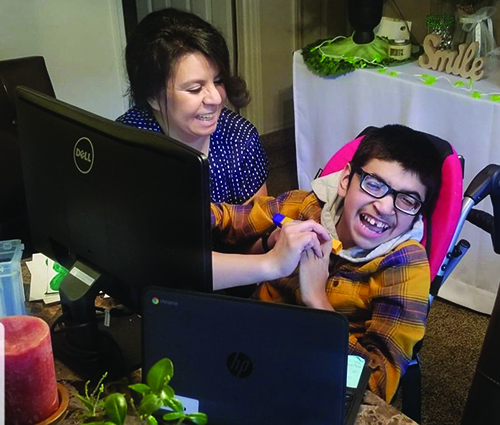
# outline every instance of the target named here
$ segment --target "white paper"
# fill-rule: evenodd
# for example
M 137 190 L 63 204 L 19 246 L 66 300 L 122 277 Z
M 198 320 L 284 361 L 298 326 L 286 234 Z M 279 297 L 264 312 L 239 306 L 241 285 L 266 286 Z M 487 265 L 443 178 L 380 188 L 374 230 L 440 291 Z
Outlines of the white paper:
M 38 253 L 33 255 L 32 260 L 26 263 L 31 275 L 30 294 L 29 301 L 43 300 L 46 303 L 58 302 L 60 299 L 58 290 L 52 289 L 51 286 L 52 281 L 54 285 L 54 279 L 60 278 L 60 273 L 56 270 L 60 268 L 60 266 L 52 260 L 42 254 Z
M 183 404 L 185 414 L 198 413 L 199 411 L 199 400 L 197 399 L 187 397 L 176 394 L 175 397 L 176 398 Z M 165 412 L 169 412 L 173 411 L 170 407 L 166 406 L 164 406 L 160 409 Z

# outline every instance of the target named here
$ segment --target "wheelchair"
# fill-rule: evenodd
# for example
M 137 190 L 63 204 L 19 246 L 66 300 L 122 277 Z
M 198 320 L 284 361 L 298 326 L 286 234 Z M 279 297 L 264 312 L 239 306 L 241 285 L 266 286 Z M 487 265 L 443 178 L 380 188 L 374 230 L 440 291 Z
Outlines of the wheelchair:
M 478 173 L 464 192 L 462 184 L 465 162 L 446 141 L 430 134 L 423 133 L 434 145 L 441 156 L 442 166 L 441 187 L 434 210 L 429 220 L 425 220 L 425 233 L 422 242 L 426 249 L 429 260 L 431 279 L 429 306 L 443 284 L 470 247 L 469 242 L 459 237 L 466 220 L 490 234 L 495 253 L 500 254 L 500 165 L 490 164 Z M 496 337 L 500 331 L 500 297 L 497 297 L 494 309 L 474 378 L 469 392 L 469 396 L 464 413 L 462 425 L 470 425 L 480 423 L 500 423 L 500 413 L 495 408 L 495 400 L 500 399 L 500 367 L 495 357 L 500 350 L 500 343 Z M 422 345 L 422 340 L 415 346 L 412 360 L 401 379 L 400 388 L 402 392 L 402 411 L 419 424 L 421 420 L 421 363 L 418 353 Z M 351 160 L 363 137 L 373 131 L 374 127 L 368 127 L 353 140 L 342 147 L 317 175 L 324 176 L 341 170 Z M 473 208 L 488 196 L 490 196 L 493 206 L 493 215 Z M 485 417 L 484 422 L 478 419 L 478 411 Z

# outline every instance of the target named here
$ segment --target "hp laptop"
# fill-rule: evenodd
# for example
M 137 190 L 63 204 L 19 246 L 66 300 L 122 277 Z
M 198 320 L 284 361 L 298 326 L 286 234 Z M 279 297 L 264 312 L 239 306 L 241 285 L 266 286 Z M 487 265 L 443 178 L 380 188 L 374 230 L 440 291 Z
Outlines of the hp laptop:
M 339 425 L 354 422 L 369 376 L 361 358 L 355 357 L 349 358 L 352 374 L 349 385 L 358 388 L 358 393 L 349 390 L 346 398 L 348 363 L 348 321 L 339 313 L 203 293 L 185 292 L 163 288 L 149 288 L 143 296 L 143 378 L 155 362 L 165 357 L 171 358 L 174 366 L 174 375 L 170 384 L 188 412 L 202 412 L 207 414 L 209 424 L 225 425 L 284 424 L 324 424 Z

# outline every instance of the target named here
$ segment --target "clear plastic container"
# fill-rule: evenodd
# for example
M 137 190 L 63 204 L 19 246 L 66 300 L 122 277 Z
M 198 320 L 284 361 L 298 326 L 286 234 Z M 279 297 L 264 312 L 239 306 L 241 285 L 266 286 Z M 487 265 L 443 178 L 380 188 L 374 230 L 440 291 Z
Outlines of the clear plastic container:
M 20 240 L 11 240 L 7 241 L 0 241 L 0 317 L 15 315 L 22 315 L 26 314 L 25 305 L 25 300 L 21 269 L 21 260 L 24 247 Z

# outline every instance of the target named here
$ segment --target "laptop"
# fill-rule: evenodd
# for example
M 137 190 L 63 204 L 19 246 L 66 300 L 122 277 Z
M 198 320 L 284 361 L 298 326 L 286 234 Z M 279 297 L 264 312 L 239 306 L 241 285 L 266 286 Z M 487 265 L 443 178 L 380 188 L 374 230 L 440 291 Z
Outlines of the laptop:
M 283 424 L 329 424 L 334 425 L 353 424 L 367 384 L 369 374 L 363 360 L 355 356 L 349 358 L 351 373 L 348 390 L 348 320 L 339 313 L 280 304 L 216 295 L 152 287 L 144 292 L 142 310 L 143 378 L 155 362 L 167 356 L 174 364 L 174 375 L 170 384 L 188 413 L 200 411 L 208 415 L 208 424 L 226 425 Z

